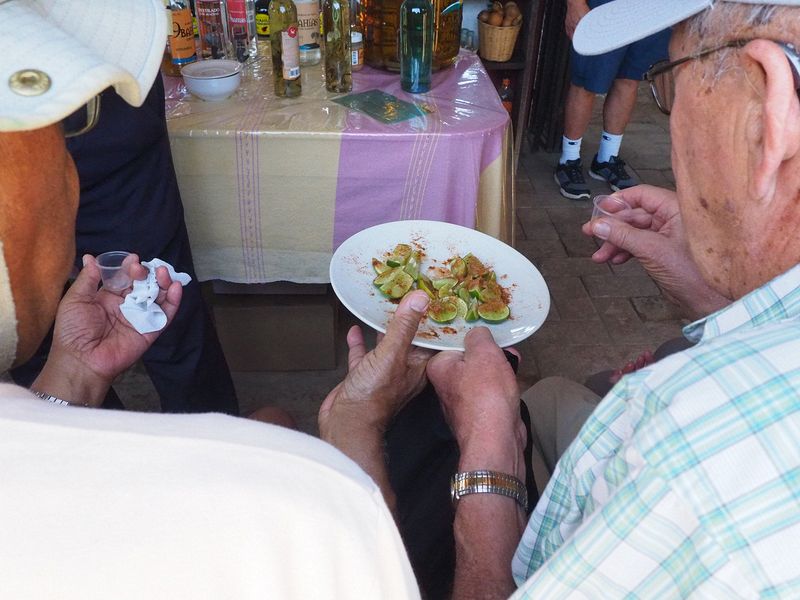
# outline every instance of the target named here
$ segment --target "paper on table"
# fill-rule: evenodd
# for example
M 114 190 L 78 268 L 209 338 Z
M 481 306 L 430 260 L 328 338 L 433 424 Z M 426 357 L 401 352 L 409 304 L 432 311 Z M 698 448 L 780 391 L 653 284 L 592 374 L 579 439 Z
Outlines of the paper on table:
M 132 291 L 126 296 L 120 308 L 123 315 L 139 334 L 154 332 L 163 329 L 167 322 L 167 317 L 159 305 L 155 302 L 159 293 L 159 287 L 156 278 L 156 269 L 163 266 L 167 269 L 172 280 L 180 282 L 183 287 L 191 281 L 191 277 L 185 273 L 177 273 L 170 264 L 154 257 L 151 261 L 144 261 L 140 264 L 148 269 L 148 276 L 143 280 L 134 280 Z
M 393 95 L 379 90 L 371 90 L 364 92 L 351 94 L 332 100 L 335 102 L 350 109 L 362 112 L 383 123 L 388 124 L 395 123 L 423 115 L 425 112 L 417 105 L 404 101 Z

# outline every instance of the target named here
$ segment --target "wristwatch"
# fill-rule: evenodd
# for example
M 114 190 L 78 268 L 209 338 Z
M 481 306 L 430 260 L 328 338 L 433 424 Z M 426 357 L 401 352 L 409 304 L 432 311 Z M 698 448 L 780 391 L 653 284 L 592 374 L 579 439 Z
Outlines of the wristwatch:
M 50 402 L 57 405 L 70 405 L 70 402 L 48 394 L 39 391 L 31 390 L 31 392 L 41 399 L 45 401 Z
M 528 499 L 525 484 L 515 477 L 501 472 L 486 470 L 477 470 L 453 474 L 451 481 L 451 499 L 455 505 L 463 496 L 479 493 L 490 493 L 502 495 L 513 499 L 527 512 Z

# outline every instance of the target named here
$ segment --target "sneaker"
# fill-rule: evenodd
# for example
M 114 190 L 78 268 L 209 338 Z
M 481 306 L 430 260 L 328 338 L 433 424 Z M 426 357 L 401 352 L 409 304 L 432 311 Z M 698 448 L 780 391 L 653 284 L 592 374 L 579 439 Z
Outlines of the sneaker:
M 608 183 L 613 191 L 618 191 L 638 185 L 638 181 L 629 174 L 626 170 L 624 161 L 617 156 L 611 156 L 609 161 L 601 163 L 597 162 L 597 154 L 593 159 L 589 173 L 592 178 L 605 181 Z
M 566 161 L 564 164 L 560 164 L 555 168 L 554 178 L 559 187 L 560 194 L 568 199 L 578 200 L 589 199 L 591 195 L 583 174 L 583 167 L 580 159 Z

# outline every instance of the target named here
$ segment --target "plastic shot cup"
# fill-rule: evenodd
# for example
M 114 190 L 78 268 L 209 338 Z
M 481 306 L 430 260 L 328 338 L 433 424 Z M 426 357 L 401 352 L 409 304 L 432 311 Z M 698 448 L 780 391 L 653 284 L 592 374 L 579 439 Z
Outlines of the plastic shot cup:
M 114 292 L 121 292 L 128 288 L 132 283 L 132 278 L 130 272 L 130 266 L 131 260 L 126 260 L 131 254 L 125 251 L 111 251 L 98 255 L 96 259 L 97 264 L 100 269 L 103 287 L 109 291 Z
M 629 218 L 632 208 L 626 201 L 618 197 L 610 195 L 598 195 L 593 198 L 593 209 L 591 221 L 594 221 L 600 218 L 605 218 L 625 221 Z

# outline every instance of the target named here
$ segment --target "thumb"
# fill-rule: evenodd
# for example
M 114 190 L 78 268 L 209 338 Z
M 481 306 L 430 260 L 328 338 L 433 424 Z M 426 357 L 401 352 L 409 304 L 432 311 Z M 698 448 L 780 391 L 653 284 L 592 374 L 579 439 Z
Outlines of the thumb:
M 417 332 L 422 317 L 429 303 L 429 296 L 423 291 L 418 290 L 407 294 L 401 301 L 388 325 L 386 335 L 377 348 L 385 348 L 388 352 L 393 353 L 407 350 Z
M 97 293 L 101 278 L 100 270 L 96 263 L 95 258 L 89 254 L 82 256 L 83 267 L 68 291 L 67 295 L 78 294 L 84 296 L 94 297 Z
M 652 235 L 658 235 L 650 231 L 636 228 L 625 222 L 615 219 L 598 219 L 591 223 L 592 233 L 597 237 L 610 243 L 618 248 L 626 251 L 638 258 L 643 256 L 647 256 L 651 245 L 650 241 Z

